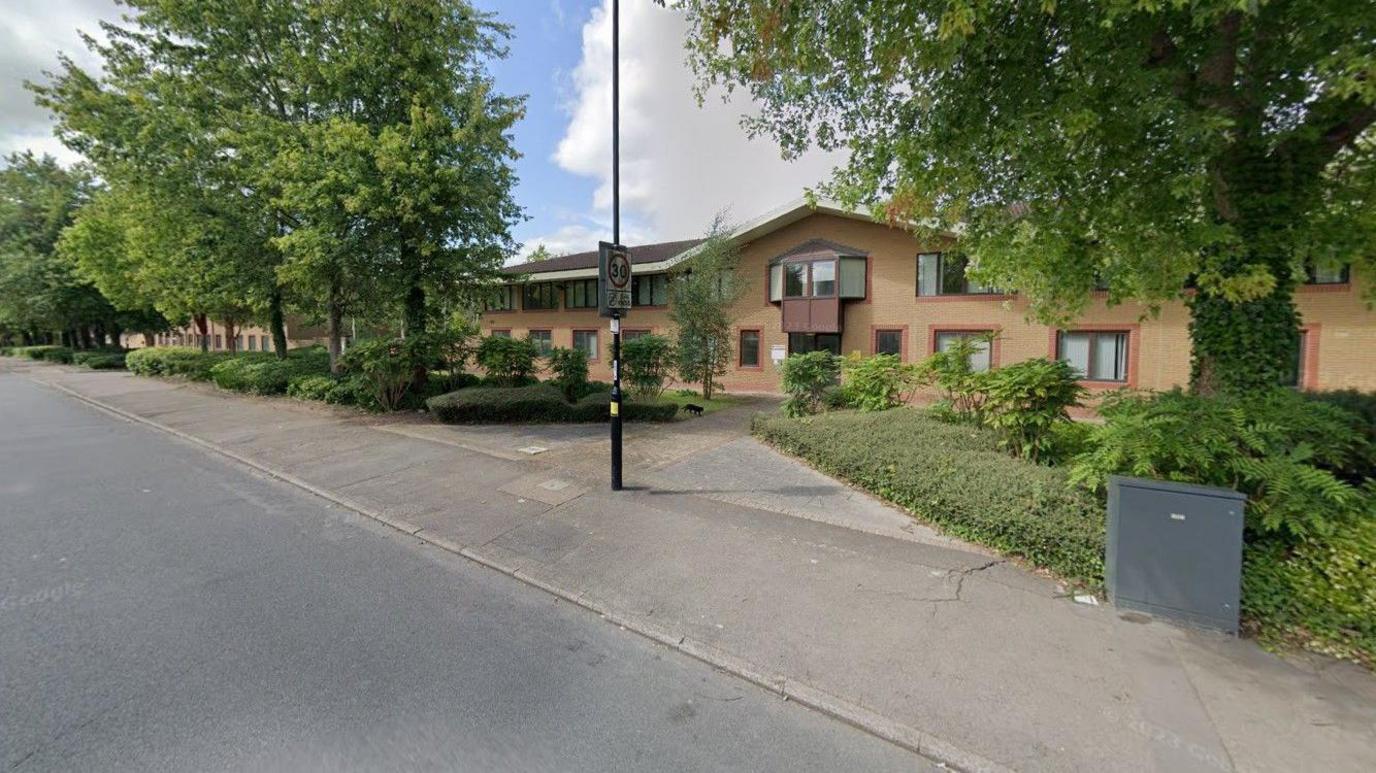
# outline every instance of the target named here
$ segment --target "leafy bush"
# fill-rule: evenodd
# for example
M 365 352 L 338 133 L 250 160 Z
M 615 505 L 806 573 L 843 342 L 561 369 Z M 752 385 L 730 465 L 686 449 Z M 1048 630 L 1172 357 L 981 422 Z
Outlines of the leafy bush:
M 1325 533 L 1358 510 L 1370 513 L 1372 495 L 1340 479 L 1334 472 L 1350 468 L 1365 450 L 1365 441 L 1353 426 L 1350 414 L 1338 408 L 1306 399 L 1290 390 L 1278 389 L 1264 395 L 1203 397 L 1176 390 L 1152 395 L 1126 393 L 1107 397 L 1099 409 L 1106 423 L 1092 431 L 1090 450 L 1074 458 L 1071 479 L 1093 489 L 1102 489 L 1108 475 L 1117 473 L 1229 487 L 1249 495 L 1248 526 L 1259 533 L 1280 531 L 1296 537 Z
M 623 379 L 629 391 L 642 399 L 658 398 L 662 393 L 676 362 L 676 354 L 673 343 L 668 337 L 652 334 L 645 334 L 623 342 L 621 353 Z
M 888 410 L 906 402 L 916 385 L 916 366 L 904 364 L 898 355 L 881 354 L 865 357 L 855 353 L 844 358 L 842 362 L 843 382 L 840 398 L 845 404 L 866 412 Z
M 815 351 L 810 353 L 789 355 L 780 365 L 782 390 L 789 396 L 782 408 L 786 415 L 795 417 L 817 413 L 827 392 L 836 386 L 840 373 L 839 358 L 825 351 Z
M 989 371 L 974 371 L 971 365 L 972 357 L 983 347 L 992 346 L 995 335 L 990 333 L 980 335 L 959 337 L 944 351 L 935 352 L 919 365 L 917 376 L 919 383 L 934 383 L 943 393 L 942 400 L 949 406 L 951 414 L 956 420 L 981 421 L 983 412 L 983 406 L 987 397 L 985 382 L 989 375 Z
M 220 388 L 265 395 L 284 394 L 293 378 L 311 374 L 324 375 L 328 373 L 328 357 L 303 353 L 280 359 L 271 354 L 249 354 L 232 356 L 213 366 L 210 371 L 211 378 Z
M 290 397 L 303 400 L 310 400 L 325 401 L 336 385 L 336 379 L 330 376 L 314 374 L 310 375 L 299 375 L 292 378 L 288 384 L 286 394 Z
M 232 355 L 226 352 L 203 352 L 198 349 L 187 347 L 149 347 L 133 350 L 126 355 L 126 367 L 135 374 L 149 376 L 180 376 L 197 381 L 208 381 L 211 377 L 210 372 L 214 365 L 227 359 Z
M 588 379 L 588 358 L 586 352 L 580 349 L 553 348 L 547 356 L 550 370 L 554 375 L 550 382 L 559 389 L 568 400 L 575 400 L 584 394 Z
M 990 371 L 982 380 L 984 422 L 1000 435 L 1002 446 L 1016 456 L 1034 461 L 1044 461 L 1052 456 L 1055 426 L 1071 422 L 1067 409 L 1078 404 L 1085 392 L 1078 382 L 1078 374 L 1065 362 L 1038 358 L 1020 362 Z
M 1009 458 L 999 447 L 999 439 L 993 432 L 966 424 L 948 424 L 931 419 L 918 409 L 901 408 L 881 413 L 833 413 L 799 419 L 759 414 L 752 427 L 757 436 L 829 473 L 906 508 L 956 536 L 1023 557 L 1068 578 L 1095 584 L 1101 582 L 1105 519 L 1103 505 L 1091 493 L 1069 486 L 1064 471 Z
M 93 370 L 119 370 L 125 368 L 125 355 L 122 353 L 97 353 L 82 359 L 78 364 Z
M 648 421 L 659 422 L 670 421 L 676 416 L 679 406 L 675 403 L 644 402 L 623 399 L 620 408 L 621 417 L 625 421 Z M 610 421 L 611 392 L 599 392 L 582 397 L 573 407 L 572 421 L 592 422 Z
M 1344 410 L 1351 415 L 1355 426 L 1366 440 L 1366 451 L 1359 455 L 1350 469 L 1342 471 L 1348 479 L 1357 482 L 1365 478 L 1376 477 L 1376 392 L 1364 392 L 1351 389 L 1302 393 L 1306 398 L 1337 407 Z
M 64 348 L 59 346 L 51 345 L 35 345 L 37 346 L 19 347 L 14 350 L 16 356 L 26 357 L 32 360 L 39 361 L 44 361 L 47 351 Z
M 447 423 L 497 423 L 558 422 L 568 420 L 571 407 L 558 389 L 548 384 L 538 384 L 521 387 L 475 387 L 460 390 L 432 398 L 427 403 L 428 409 L 441 421 Z
M 121 365 L 118 367 L 122 367 L 122 358 L 125 352 L 122 348 L 109 348 L 102 348 L 76 351 L 73 353 L 72 360 L 73 364 L 87 366 L 90 361 L 103 359 L 115 355 L 121 357 Z
M 383 410 L 392 411 L 402 407 L 404 399 L 419 375 L 427 375 L 435 365 L 453 366 L 444 353 L 450 338 L 446 333 L 432 335 L 421 335 L 404 338 L 367 340 L 354 344 L 343 356 L 343 369 L 359 380 L 355 382 L 365 384 L 369 394 L 369 402 Z
M 1310 534 L 1292 544 L 1280 539 L 1251 540 L 1245 550 L 1242 600 L 1244 612 L 1264 639 L 1288 642 L 1336 656 L 1351 658 L 1376 666 L 1376 518 L 1369 513 L 1343 521 L 1327 535 Z
M 528 339 L 519 339 L 507 336 L 489 336 L 483 338 L 477 349 L 476 362 L 495 383 L 517 386 L 529 381 L 536 370 L 536 362 L 540 353 L 536 344 Z

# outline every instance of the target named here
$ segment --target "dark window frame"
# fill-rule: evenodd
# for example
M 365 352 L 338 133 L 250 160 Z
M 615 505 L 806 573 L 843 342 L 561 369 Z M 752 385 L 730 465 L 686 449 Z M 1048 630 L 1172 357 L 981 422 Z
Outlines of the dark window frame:
M 560 310 L 559 291 L 559 284 L 554 282 L 536 282 L 526 284 L 523 289 L 522 298 L 522 310 Z M 547 301 L 551 305 L 544 305 Z
M 1336 281 L 1319 281 L 1317 274 L 1317 265 L 1311 261 L 1306 263 L 1304 271 L 1305 273 L 1303 284 L 1307 286 L 1334 286 L 1350 284 L 1351 280 L 1351 262 L 1342 262 L 1339 277 Z
M 534 342 L 536 334 L 542 334 L 547 337 L 548 347 L 540 343 L 535 343 L 541 356 L 545 356 L 554 348 L 552 330 L 548 328 L 537 328 L 527 330 L 526 338 Z
M 569 280 L 564 283 L 564 295 L 565 307 L 569 309 L 585 309 L 598 307 L 598 281 L 595 277 L 590 279 Z M 578 300 L 578 289 L 581 288 L 583 297 L 582 302 Z
M 795 333 L 788 333 L 787 344 L 787 350 L 789 355 L 797 353 L 806 353 L 821 350 L 831 351 L 835 356 L 840 356 L 841 343 L 841 335 L 838 333 Z M 834 352 L 828 347 L 817 347 L 817 339 L 824 336 L 830 338 L 834 338 L 836 342 L 836 348 Z M 794 347 L 795 336 L 802 338 L 810 338 L 812 342 L 811 348 L 804 349 L 799 349 Z
M 667 274 L 660 273 L 632 276 L 632 307 L 651 308 L 664 307 L 668 306 L 668 289 L 669 279 Z M 649 297 L 650 303 L 641 303 L 641 291 L 642 283 L 648 283 L 650 288 Z
M 804 260 L 786 260 L 782 263 L 784 273 L 781 290 L 783 300 L 801 300 L 819 298 L 832 298 L 837 297 L 839 290 L 839 277 L 840 273 L 839 260 L 835 258 L 812 258 Z M 815 294 L 815 287 L 814 270 L 816 265 L 821 263 L 828 263 L 832 265 L 833 276 L 829 281 L 833 284 L 831 292 L 823 295 Z M 804 267 L 801 294 L 790 294 L 788 290 L 790 267 Z
M 491 312 L 505 312 L 517 310 L 517 299 L 516 286 L 511 284 L 506 284 L 501 286 L 491 299 L 484 299 L 484 310 Z M 505 296 L 504 303 L 493 302 L 498 298 Z
M 737 343 L 737 367 L 744 369 L 762 369 L 762 361 L 763 340 L 761 328 L 742 328 L 738 330 Z M 753 335 L 754 339 L 753 347 L 753 363 L 746 363 L 746 349 L 745 339 L 747 335 Z
M 1131 383 L 1133 376 L 1132 348 L 1134 344 L 1131 331 L 1110 329 L 1096 330 L 1075 330 L 1057 330 L 1056 335 L 1056 360 L 1063 361 L 1064 336 L 1069 335 L 1089 335 L 1086 369 L 1079 380 L 1091 382 L 1124 384 Z M 1097 362 L 1097 339 L 1100 335 L 1118 337 L 1122 337 L 1125 349 L 1123 359 L 1124 364 L 1122 378 L 1105 378 L 1093 376 Z
M 966 256 L 944 252 L 925 252 L 917 254 L 915 261 L 915 296 L 921 298 L 952 296 L 997 296 L 1007 294 L 998 289 L 990 287 L 974 291 L 970 290 L 971 283 L 968 277 L 969 260 Z M 933 293 L 922 293 L 922 265 L 924 257 L 934 258 L 936 262 L 936 287 Z M 961 260 L 961 266 L 958 291 L 947 289 L 947 272 L 949 267 L 947 261 L 950 256 Z
M 897 327 L 882 327 L 875 328 L 873 338 L 873 354 L 894 354 L 902 358 L 904 349 L 905 329 Z M 882 350 L 880 344 L 880 337 L 886 334 L 893 334 L 897 336 L 897 351 L 889 352 Z
M 588 353 L 588 360 L 590 363 L 600 361 L 600 330 L 596 328 L 574 328 L 572 331 L 571 345 L 573 349 L 582 349 Z M 587 335 L 592 334 L 592 345 L 590 349 L 578 345 L 579 334 Z

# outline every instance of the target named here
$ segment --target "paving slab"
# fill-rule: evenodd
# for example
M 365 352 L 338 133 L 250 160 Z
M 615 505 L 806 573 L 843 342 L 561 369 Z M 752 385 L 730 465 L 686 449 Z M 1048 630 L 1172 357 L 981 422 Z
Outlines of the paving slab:
M 282 417 L 268 402 L 168 386 L 160 401 L 152 388 L 121 391 L 123 374 L 94 374 L 66 382 L 73 389 L 128 396 L 126 404 L 163 412 L 191 431 L 235 438 L 233 452 L 304 478 L 436 542 L 601 612 L 619 623 L 786 694 L 815 697 L 810 703 L 890 738 L 916 738 L 970 769 L 1201 771 L 1376 770 L 1376 681 L 1367 670 L 1317 657 L 1282 658 L 1247 641 L 1177 628 L 1139 615 L 1074 603 L 1054 580 L 953 540 L 917 538 L 893 511 L 742 437 L 746 411 L 627 432 L 628 491 L 612 495 L 605 487 L 606 440 L 590 435 L 528 428 L 420 429 L 416 419 L 334 418 L 319 427 L 308 422 L 328 415 Z M 555 444 L 548 453 L 523 458 L 509 451 L 526 442 Z M 217 414 L 201 423 L 181 417 L 192 408 Z M 235 420 L 254 429 L 230 435 Z

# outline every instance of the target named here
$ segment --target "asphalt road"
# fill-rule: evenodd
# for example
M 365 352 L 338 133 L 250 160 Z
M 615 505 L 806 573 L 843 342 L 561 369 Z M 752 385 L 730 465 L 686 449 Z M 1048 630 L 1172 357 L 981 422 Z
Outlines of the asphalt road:
M 601 621 L 593 614 L 141 425 L 125 422 L 14 374 L 0 373 L 0 763 L 7 772 L 49 770 L 907 770 L 931 768 L 914 755 Z

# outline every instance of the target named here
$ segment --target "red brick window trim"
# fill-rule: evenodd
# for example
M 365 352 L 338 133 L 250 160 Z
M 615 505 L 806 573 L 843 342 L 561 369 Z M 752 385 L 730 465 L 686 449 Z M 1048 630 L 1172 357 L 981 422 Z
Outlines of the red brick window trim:
M 897 353 L 902 361 L 909 361 L 909 342 L 908 325 L 889 325 L 879 324 L 870 326 L 870 354 L 880 354 L 880 344 L 881 334 L 890 334 L 897 333 L 899 337 L 899 349 Z
M 581 348 L 588 353 L 588 362 L 596 362 L 600 361 L 600 331 L 595 328 L 576 328 L 572 330 L 572 344 L 574 348 Z M 585 336 L 591 334 L 592 344 L 590 347 L 580 347 L 577 342 L 581 334 Z
M 737 335 L 737 368 L 745 370 L 761 370 L 763 366 L 763 343 L 762 328 L 754 327 L 752 328 L 739 328 Z M 745 355 L 747 334 L 753 335 L 754 364 L 747 364 Z
M 1080 383 L 1088 388 L 1099 389 L 1136 388 L 1139 380 L 1141 339 L 1140 332 L 1140 325 L 1108 325 L 1104 326 L 1092 325 L 1063 328 L 1051 328 L 1049 332 L 1049 342 L 1048 357 L 1054 360 L 1060 357 L 1060 333 L 1086 333 L 1127 334 L 1126 377 L 1122 380 L 1110 380 L 1087 378 L 1080 379 Z
M 991 343 L 989 356 L 990 362 L 990 369 L 997 368 L 1001 362 L 1001 326 L 990 324 L 930 324 L 928 328 L 928 336 L 926 352 L 928 356 L 936 353 L 938 337 L 940 333 L 993 333 L 994 337 Z

